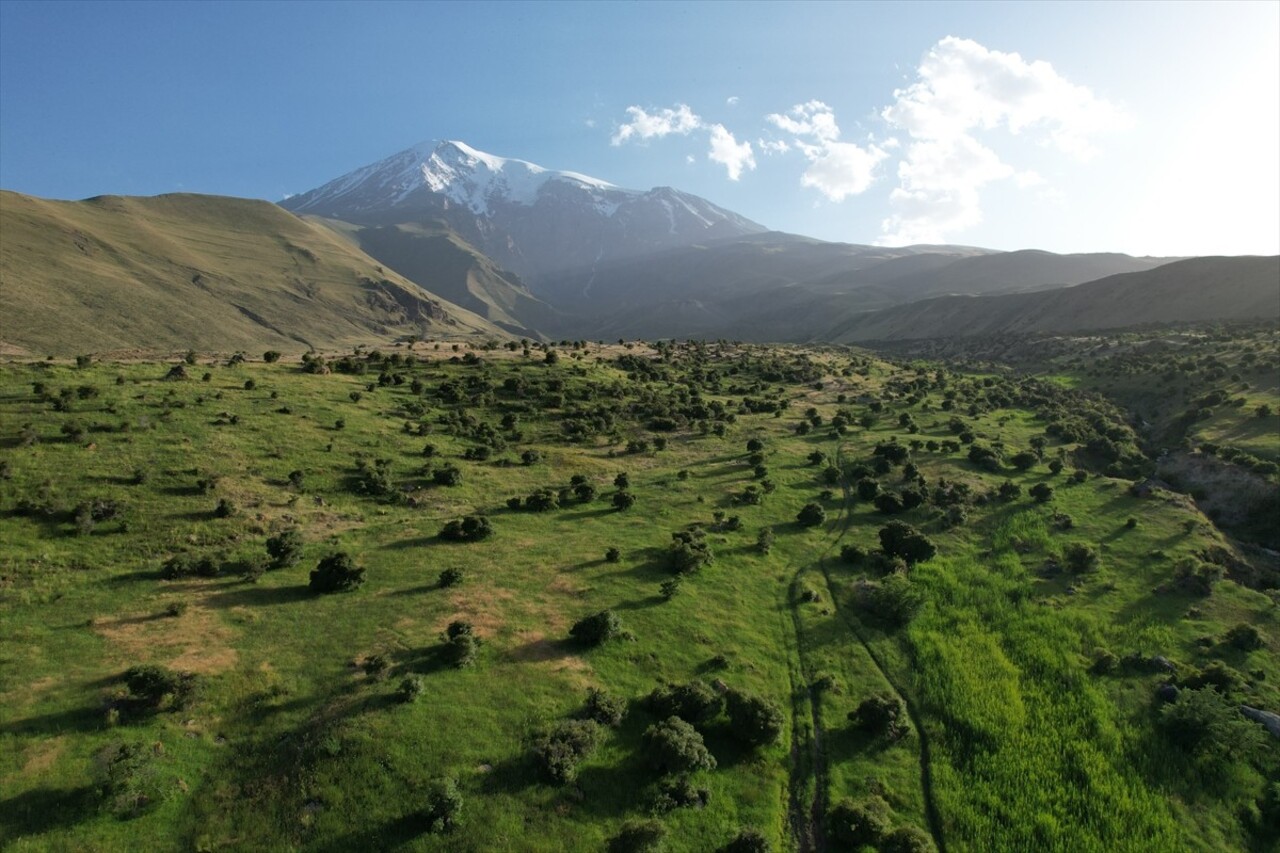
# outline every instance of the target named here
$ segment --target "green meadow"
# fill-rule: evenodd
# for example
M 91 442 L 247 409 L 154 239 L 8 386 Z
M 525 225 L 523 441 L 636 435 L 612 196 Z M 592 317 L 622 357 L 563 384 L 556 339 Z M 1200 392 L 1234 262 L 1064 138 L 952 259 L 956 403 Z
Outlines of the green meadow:
M 880 359 L 852 348 L 564 343 L 553 345 L 414 344 L 278 359 L 191 354 L 184 360 L 5 363 L 0 378 L 0 848 L 17 850 L 232 850 L 792 850 L 1107 851 L 1271 849 L 1280 833 L 1280 750 L 1240 706 L 1280 711 L 1280 594 L 1258 578 L 1270 577 L 1183 494 L 1144 483 L 1155 468 L 1120 408 L 1076 384 Z M 1196 427 L 1267 461 L 1280 457 L 1267 415 Z M 312 573 L 333 554 L 349 556 L 348 590 L 322 592 Z M 1274 392 L 1252 388 L 1242 406 L 1256 408 Z

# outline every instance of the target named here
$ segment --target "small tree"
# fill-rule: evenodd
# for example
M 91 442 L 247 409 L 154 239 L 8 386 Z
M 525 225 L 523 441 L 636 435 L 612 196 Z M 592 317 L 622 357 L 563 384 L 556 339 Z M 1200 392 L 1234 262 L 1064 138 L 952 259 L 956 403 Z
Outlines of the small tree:
M 433 783 L 427 793 L 423 814 L 427 832 L 435 834 L 450 832 L 458 825 L 463 806 L 463 798 L 454 779 L 444 778 Z
M 819 504 L 814 502 L 810 502 L 803 507 L 797 516 L 797 520 L 802 526 L 809 527 L 818 526 L 826 522 L 826 513 L 824 508 Z
M 634 505 L 636 501 L 635 496 L 631 493 L 625 490 L 621 490 L 614 493 L 612 500 L 613 506 L 619 511 L 625 511 Z
M 356 566 L 352 558 L 344 552 L 337 552 L 324 557 L 318 564 L 316 569 L 311 572 L 309 585 L 311 590 L 320 593 L 328 593 L 354 590 L 364 582 L 365 569 Z
M 1022 472 L 1026 472 L 1032 468 L 1038 463 L 1039 459 L 1035 453 L 1028 451 L 1023 451 L 1014 455 L 1010 460 L 1011 464 L 1018 470 Z
M 445 588 L 458 585 L 464 580 L 464 573 L 462 569 L 458 568 L 448 568 L 441 571 L 438 577 L 438 587 Z
M 1046 503 L 1052 499 L 1054 495 L 1054 489 L 1046 483 L 1042 482 L 1033 486 L 1029 491 L 1030 496 L 1038 503 Z
M 581 619 L 573 625 L 570 631 L 570 636 L 582 643 L 589 646 L 599 645 L 618 636 L 622 630 L 621 622 L 616 613 L 607 609 Z
M 766 745 L 777 740 L 782 731 L 784 719 L 782 713 L 777 706 L 760 697 L 731 689 L 726 695 L 726 705 L 731 728 L 736 737 L 754 746 Z
M 710 770 L 716 768 L 716 761 L 706 748 L 701 735 L 688 723 L 672 715 L 664 721 L 650 726 L 643 735 L 644 750 L 649 764 L 661 773 L 685 773 L 703 769 Z
M 890 808 L 884 800 L 876 795 L 860 803 L 848 799 L 842 800 L 831 809 L 827 817 L 829 839 L 844 849 L 855 850 L 865 846 L 877 846 L 888 832 Z
M 848 719 L 861 729 L 877 736 L 883 736 L 891 740 L 898 740 L 908 732 L 907 715 L 902 702 L 895 697 L 884 694 L 875 694 L 860 703 L 857 709 L 848 714 Z
M 303 551 L 303 542 L 301 532 L 296 529 L 286 529 L 266 539 L 266 550 L 272 561 L 272 567 L 277 569 L 291 567 L 301 562 Z
M 659 821 L 652 819 L 632 820 L 625 823 L 617 836 L 610 840 L 607 853 L 654 853 L 661 849 L 667 831 Z
M 627 702 L 624 698 L 611 696 L 602 690 L 591 688 L 588 692 L 588 697 L 583 710 L 583 714 L 586 718 L 608 727 L 615 728 L 619 726 L 624 718 L 627 710 Z
M 1097 550 L 1083 543 L 1076 542 L 1066 546 L 1063 553 L 1067 566 L 1074 573 L 1086 573 L 1094 571 L 1099 567 L 1100 560 Z
M 772 853 L 772 845 L 761 831 L 753 827 L 746 827 L 741 829 L 735 837 L 716 852 L 718 853 Z
M 580 720 L 565 720 L 558 723 L 550 730 L 536 737 L 531 746 L 531 755 L 540 772 L 554 783 L 563 785 L 576 780 L 578 764 L 593 752 L 599 740 L 599 727 L 592 719 Z
M 899 557 L 909 564 L 927 561 L 936 554 L 936 548 L 931 541 L 913 527 L 900 521 L 891 521 L 878 532 L 882 550 L 887 557 Z

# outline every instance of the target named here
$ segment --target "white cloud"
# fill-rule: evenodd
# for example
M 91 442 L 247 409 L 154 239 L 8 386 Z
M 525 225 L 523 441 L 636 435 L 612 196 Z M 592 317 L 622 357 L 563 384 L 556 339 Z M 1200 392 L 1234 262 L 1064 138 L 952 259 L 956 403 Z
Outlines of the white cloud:
M 799 180 L 802 186 L 816 189 L 831 201 L 840 202 L 849 196 L 864 193 L 875 180 L 877 165 L 889 156 L 887 151 L 870 139 L 865 147 L 839 140 L 840 132 L 833 109 L 822 101 L 812 100 L 794 106 L 784 114 L 768 114 L 765 120 L 779 129 L 793 135 L 790 143 L 784 140 L 773 142 L 760 141 L 761 149 L 769 153 L 784 153 L 794 148 L 800 151 L 811 163 Z
M 781 154 L 791 150 L 791 146 L 784 140 L 769 141 L 771 140 L 757 139 L 757 145 L 764 154 Z
M 619 126 L 611 140 L 612 145 L 620 145 L 634 138 L 645 140 L 656 137 L 660 138 L 674 133 L 685 135 L 702 126 L 702 120 L 685 104 L 677 104 L 674 110 L 665 108 L 650 114 L 640 106 L 629 106 L 626 111 L 631 120 Z
M 753 170 L 757 167 L 750 141 L 738 143 L 733 134 L 720 124 L 711 124 L 710 129 L 710 149 L 707 156 L 712 161 L 725 166 L 729 179 L 735 181 L 739 180 L 744 169 Z
M 830 107 L 818 100 L 813 100 L 793 107 L 786 114 L 768 114 L 765 119 L 782 130 L 797 136 L 811 136 L 818 140 L 833 141 L 839 138 L 840 131 L 835 121 L 834 113 Z
M 739 96 L 731 96 L 726 99 L 726 104 L 730 106 L 736 106 L 740 100 Z
M 882 243 L 939 242 L 944 236 L 982 222 L 980 189 L 989 182 L 1013 177 L 1021 188 L 1042 185 L 1044 179 L 1032 170 L 1017 171 L 1004 163 L 994 151 L 977 140 L 979 134 L 1000 129 L 1015 135 L 1025 134 L 1076 158 L 1086 159 L 1096 152 L 1091 139 L 1102 132 L 1125 127 L 1129 120 L 1118 107 L 1064 78 L 1046 61 L 1026 61 L 1018 54 L 990 50 L 974 41 L 947 36 L 930 49 L 917 69 L 917 82 L 894 92 L 895 102 L 880 112 L 889 124 L 906 132 L 910 140 L 898 169 L 899 185 L 890 198 L 896 212 L 883 221 Z
M 866 191 L 874 180 L 876 166 L 888 156 L 887 152 L 874 145 L 864 148 L 852 143 L 846 143 L 831 141 L 822 146 L 804 146 L 803 149 L 811 164 L 801 177 L 801 185 L 817 189 L 832 202 L 840 202 L 850 195 L 857 195 Z

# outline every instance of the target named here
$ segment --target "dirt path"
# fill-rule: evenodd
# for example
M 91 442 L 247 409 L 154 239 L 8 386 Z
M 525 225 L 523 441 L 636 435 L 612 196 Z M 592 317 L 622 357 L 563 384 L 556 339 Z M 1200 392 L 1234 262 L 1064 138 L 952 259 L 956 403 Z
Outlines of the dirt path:
M 851 511 L 854 504 L 851 485 L 843 475 L 840 481 L 843 497 L 840 515 L 833 526 L 834 537 L 818 562 L 836 613 L 861 644 L 884 679 L 903 704 L 920 741 L 920 779 L 929 831 L 939 852 L 946 853 L 942 822 L 937 808 L 933 785 L 929 739 L 916 706 L 907 693 L 900 688 L 866 638 L 856 617 L 840 606 L 830 569 L 830 554 L 844 537 L 852 523 Z M 843 471 L 843 446 L 837 443 L 834 464 Z

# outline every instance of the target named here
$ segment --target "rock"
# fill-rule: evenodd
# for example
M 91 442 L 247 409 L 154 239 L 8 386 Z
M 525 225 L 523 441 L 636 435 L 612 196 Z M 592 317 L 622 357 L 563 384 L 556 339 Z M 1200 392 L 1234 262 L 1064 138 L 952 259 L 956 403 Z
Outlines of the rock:
M 1157 655 L 1150 658 L 1148 662 L 1149 666 L 1155 671 L 1172 672 L 1176 672 L 1176 666 L 1172 661 L 1162 655 Z
M 1273 737 L 1280 738 L 1280 714 L 1261 710 L 1243 704 L 1240 709 L 1241 714 L 1247 718 L 1263 725 Z

